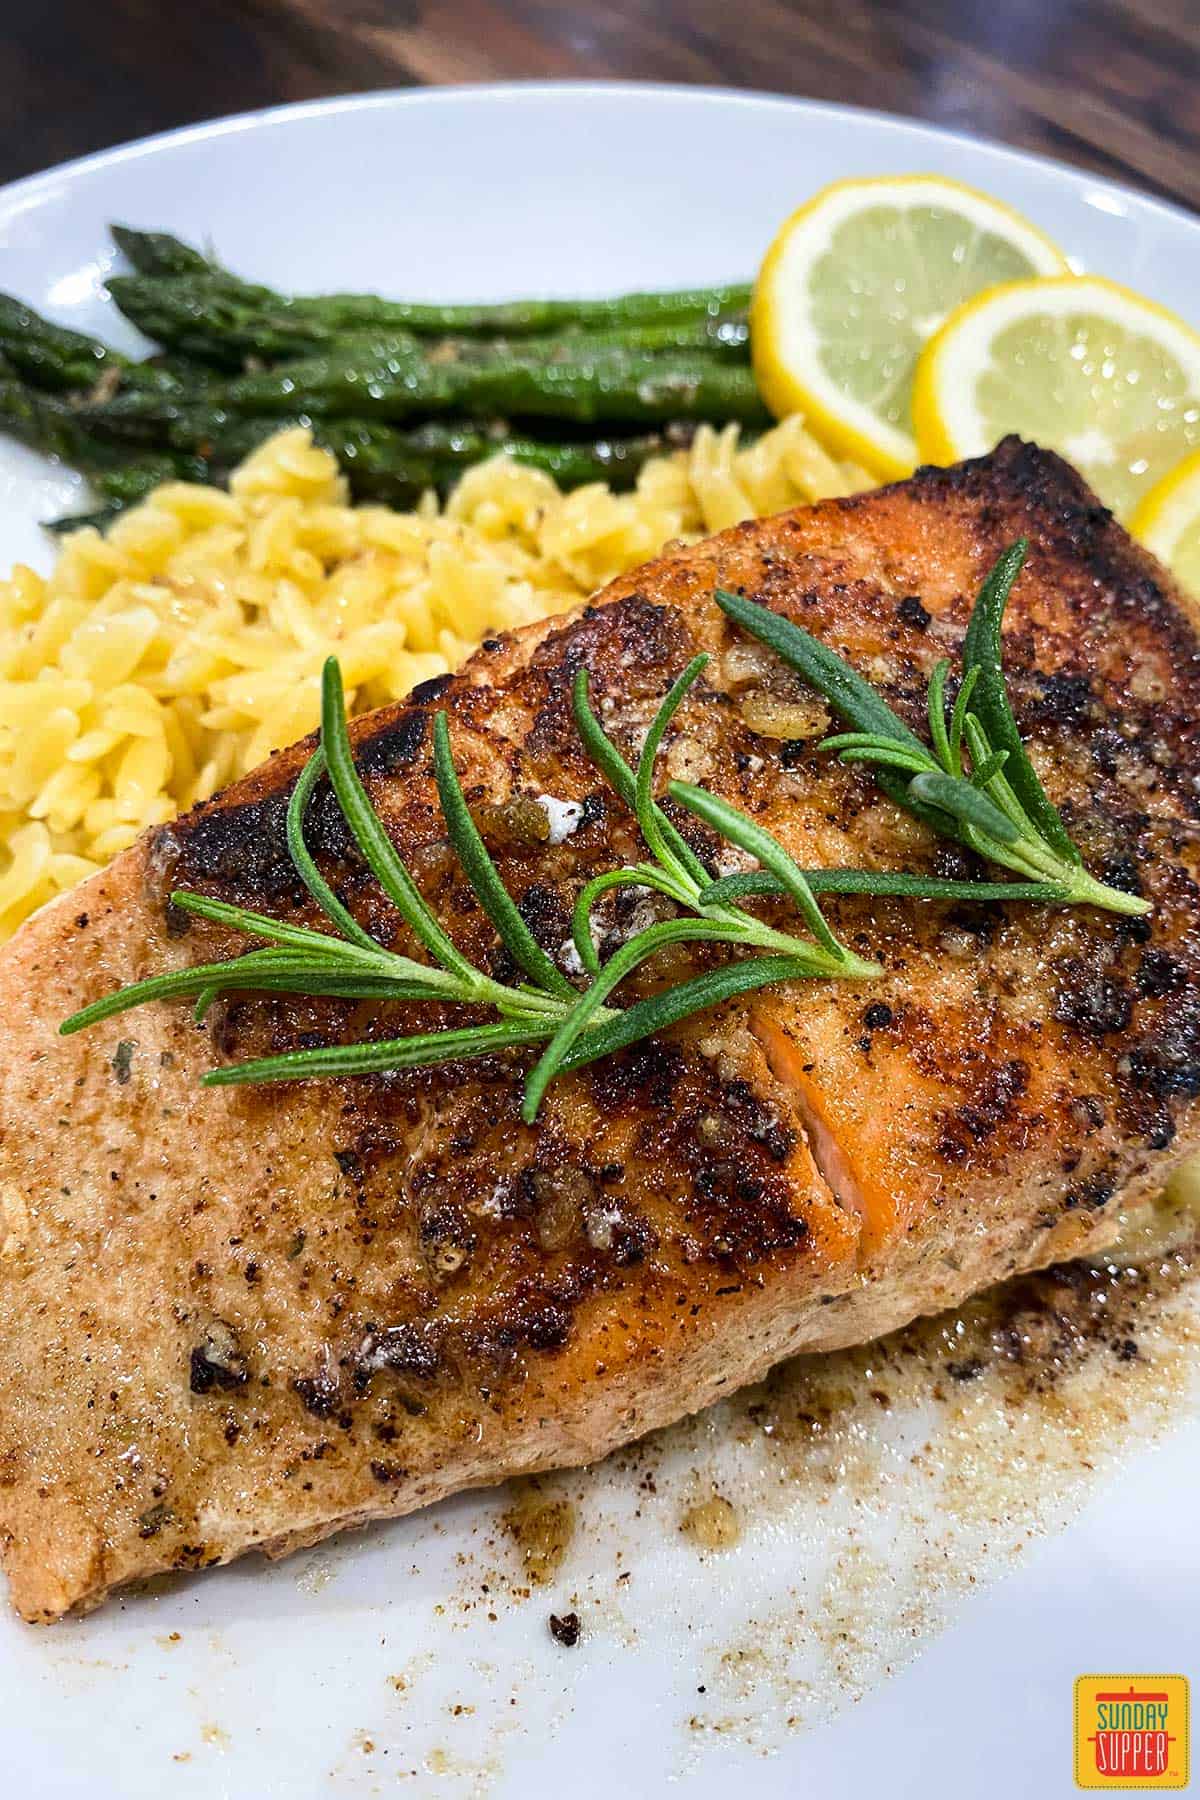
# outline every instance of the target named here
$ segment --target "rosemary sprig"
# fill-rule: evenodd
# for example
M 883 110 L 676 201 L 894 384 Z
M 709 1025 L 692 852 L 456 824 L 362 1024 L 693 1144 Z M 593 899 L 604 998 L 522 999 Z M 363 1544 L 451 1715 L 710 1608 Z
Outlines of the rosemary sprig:
M 975 604 L 964 641 L 959 693 L 948 715 L 945 698 L 950 660 L 938 662 L 928 684 L 929 746 L 916 736 L 851 665 L 804 629 L 764 607 L 720 589 L 716 602 L 735 623 L 770 647 L 825 697 L 852 730 L 826 739 L 820 747 L 837 751 L 841 760 L 870 766 L 882 791 L 936 831 L 1025 879 L 1007 886 L 1005 895 L 1066 904 L 1090 904 L 1123 914 L 1143 914 L 1151 909 L 1140 897 L 1103 884 L 1089 874 L 1030 761 L 1013 716 L 1001 663 L 1001 630 L 1004 610 L 1029 546 L 1022 538 L 1002 554 L 988 575 Z M 755 877 L 753 887 L 714 884 L 708 898 L 777 890 Z M 871 884 L 856 892 L 914 892 Z
M 706 868 L 653 798 L 654 760 L 674 713 L 706 662 L 701 656 L 674 683 L 651 726 L 635 772 L 601 729 L 588 703 L 586 672 L 575 683 L 575 713 L 589 753 L 635 814 L 653 860 L 587 883 L 576 908 L 573 933 L 589 983 L 582 993 L 570 983 L 532 936 L 482 841 L 455 771 L 446 714 L 434 722 L 434 773 L 448 836 L 471 887 L 525 980 L 516 986 L 498 981 L 465 958 L 433 914 L 374 810 L 353 761 L 338 663 L 331 658 L 323 669 L 321 743 L 296 782 L 287 814 L 287 843 L 296 871 L 334 930 L 321 932 L 184 890 L 172 894 L 173 903 L 193 914 L 267 943 L 267 949 L 160 975 L 118 990 L 71 1016 L 59 1029 L 67 1035 L 147 1002 L 191 995 L 198 1022 L 221 992 L 233 990 L 325 995 L 364 1001 L 422 1000 L 490 1008 L 497 1020 L 406 1036 L 291 1052 L 212 1070 L 202 1080 L 217 1086 L 386 1072 L 466 1059 L 542 1043 L 548 1046 L 527 1079 L 523 1116 L 532 1121 L 554 1076 L 625 1047 L 690 1015 L 760 986 L 808 976 L 867 977 L 878 970 L 839 943 L 825 922 L 807 879 L 776 841 L 733 809 L 695 789 L 676 795 L 729 839 L 762 859 L 814 933 L 812 939 L 784 934 L 728 901 L 701 899 L 714 886 Z M 318 779 L 327 772 L 336 800 L 371 873 L 430 959 L 427 964 L 385 948 L 366 931 L 320 873 L 304 841 L 304 815 Z M 714 942 L 764 952 L 714 969 L 618 1011 L 604 1003 L 626 977 L 663 948 L 680 942 Z M 685 915 L 638 931 L 601 969 L 591 938 L 590 911 L 603 891 L 633 882 L 669 894 Z
M 298 872 L 340 935 L 317 931 L 183 890 L 171 896 L 181 909 L 249 936 L 267 939 L 275 948 L 148 979 L 116 991 L 74 1015 L 59 1028 L 65 1035 L 149 1001 L 195 994 L 198 1021 L 218 994 L 226 990 L 287 992 L 375 1000 L 423 1000 L 492 1006 L 501 1016 L 500 1024 L 453 1033 L 437 1031 L 406 1038 L 402 1051 L 393 1045 L 391 1067 L 413 1067 L 457 1056 L 490 1054 L 509 1045 L 523 1045 L 548 1035 L 563 1011 L 563 1000 L 541 991 L 504 986 L 470 963 L 454 945 L 433 916 L 371 807 L 350 755 L 339 667 L 331 658 L 324 671 L 321 747 L 303 770 L 289 805 L 288 842 Z M 336 797 L 367 864 L 407 925 L 436 960 L 429 965 L 385 949 L 362 929 L 315 868 L 303 840 L 303 809 L 317 779 L 327 766 Z M 379 1044 L 342 1046 L 336 1053 L 342 1073 L 365 1072 L 378 1066 Z M 325 1051 L 265 1060 L 271 1064 L 296 1062 L 295 1074 L 318 1073 Z M 206 1083 L 257 1079 L 254 1063 L 207 1074 Z
M 702 898 L 712 886 L 709 872 L 653 797 L 652 778 L 655 758 L 671 719 L 710 659 L 702 654 L 693 659 L 672 686 L 651 725 L 634 771 L 604 732 L 590 705 L 588 670 L 578 670 L 573 689 L 573 710 L 583 743 L 611 785 L 634 812 L 643 838 L 656 859 L 596 877 L 581 890 L 573 915 L 572 934 L 579 960 L 593 981 L 561 1024 L 527 1081 L 523 1116 L 531 1122 L 545 1091 L 608 994 L 643 961 L 672 942 L 721 942 L 771 953 L 758 964 L 787 959 L 789 973 L 782 976 L 760 966 L 758 983 L 744 972 L 732 986 L 734 971 L 747 965 L 727 964 L 706 987 L 695 986 L 691 1012 L 767 981 L 819 976 L 864 979 L 880 972 L 878 966 L 856 956 L 837 940 L 823 917 L 804 873 L 772 835 L 721 800 L 687 784 L 673 782 L 669 792 L 728 840 L 763 861 L 795 903 L 816 942 L 782 933 L 731 902 L 708 903 Z M 591 912 L 598 897 L 622 885 L 647 887 L 666 894 L 691 916 L 662 922 L 638 932 L 602 968 L 592 938 Z M 653 1017 L 654 1001 L 643 1002 Z
M 573 708 L 579 732 L 594 762 L 637 817 L 642 834 L 657 860 L 603 873 L 582 889 L 573 914 L 572 935 L 581 963 L 594 977 L 601 972 L 591 930 L 591 910 L 601 894 L 621 885 L 643 886 L 664 892 L 680 906 L 708 920 L 736 926 L 743 944 L 788 955 L 805 954 L 821 964 L 813 973 L 861 977 L 877 973 L 877 965 L 864 963 L 837 941 L 820 912 L 811 887 L 811 875 L 801 869 L 773 836 L 728 804 L 686 783 L 671 783 L 669 794 L 710 823 L 719 834 L 773 870 L 780 892 L 789 892 L 817 941 L 816 946 L 781 933 L 737 907 L 705 898 L 714 885 L 708 870 L 652 796 L 651 779 L 654 760 L 669 722 L 710 659 L 702 654 L 691 661 L 670 689 L 647 735 L 636 771 L 630 768 L 604 732 L 590 705 L 588 670 L 578 671 L 573 688 Z M 710 817 L 701 810 L 706 805 L 712 809 Z
M 716 879 L 654 796 L 654 764 L 671 721 L 709 659 L 698 655 L 675 681 L 651 724 L 635 768 L 626 762 L 590 707 L 588 671 L 579 671 L 572 691 L 575 720 L 587 753 L 636 819 L 649 855 L 634 866 L 605 871 L 585 884 L 576 901 L 571 933 L 586 986 L 576 988 L 535 940 L 482 841 L 456 774 L 446 714 L 433 721 L 434 774 L 449 841 L 483 910 L 524 980 L 502 983 L 467 959 L 434 915 L 373 808 L 352 757 L 339 666 L 330 658 L 323 673 L 320 744 L 295 784 L 287 813 L 287 840 L 292 863 L 333 930 L 315 930 L 184 890 L 172 895 L 176 906 L 266 945 L 223 961 L 158 975 L 112 993 L 64 1021 L 65 1035 L 147 1002 L 191 995 L 199 1021 L 219 994 L 231 990 L 325 995 L 359 1001 L 431 1001 L 493 1011 L 494 1020 L 386 1039 L 296 1051 L 212 1070 L 202 1080 L 216 1086 L 389 1072 L 544 1045 L 526 1081 L 522 1116 L 532 1122 L 553 1079 L 724 1001 L 762 986 L 810 977 L 866 979 L 879 970 L 837 940 L 816 896 L 828 892 L 931 899 L 1085 901 L 1123 912 L 1144 912 L 1147 904 L 1092 879 L 1042 788 L 1017 732 L 999 663 L 1004 606 L 1025 552 L 1023 541 L 1001 557 L 979 596 L 964 645 L 962 677 L 954 707 L 946 712 L 947 660 L 937 664 L 929 682 L 930 748 L 845 661 L 797 626 L 752 603 L 718 590 L 724 611 L 806 676 L 853 728 L 824 745 L 873 768 L 881 787 L 921 819 L 1025 879 L 1011 882 L 958 882 L 894 871 L 851 869 L 803 870 L 771 833 L 720 798 L 688 782 L 670 782 L 669 798 L 760 864 L 754 871 Z M 429 962 L 390 951 L 367 932 L 321 874 L 304 841 L 304 817 L 317 782 L 324 774 L 367 866 Z M 605 1003 L 640 965 L 674 944 L 724 944 L 749 953 L 619 1009 Z M 604 895 L 627 885 L 660 892 L 673 902 L 678 914 L 639 930 L 602 964 L 593 938 L 593 909 Z M 745 910 L 738 902 L 760 894 L 789 897 L 810 935 L 794 936 Z

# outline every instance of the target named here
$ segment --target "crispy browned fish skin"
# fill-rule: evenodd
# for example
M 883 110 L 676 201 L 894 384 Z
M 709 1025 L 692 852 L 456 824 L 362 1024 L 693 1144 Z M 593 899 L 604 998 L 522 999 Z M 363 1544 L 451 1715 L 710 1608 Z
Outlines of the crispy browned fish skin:
M 519 1062 L 270 1090 L 200 1091 L 196 1075 L 213 1061 L 361 1031 L 347 1007 L 245 998 L 197 1032 L 184 1007 L 154 1006 L 64 1042 L 54 1032 L 62 1016 L 116 984 L 235 947 L 205 927 L 177 936 L 162 899 L 170 881 L 285 913 L 302 909 L 282 842 L 283 804 L 304 752 L 289 752 L 38 916 L 0 957 L 0 1514 L 13 1602 L 32 1621 L 93 1604 L 129 1578 L 308 1544 L 332 1530 L 530 1469 L 585 1461 L 752 1378 L 786 1354 L 868 1338 L 1009 1273 L 1106 1242 L 1118 1209 L 1148 1192 L 1199 1135 L 1200 1035 L 1197 972 L 1198 642 L 1176 594 L 1061 462 L 1011 440 L 992 457 L 881 492 L 741 527 L 635 572 L 576 618 L 487 645 L 458 678 L 357 724 L 354 737 L 375 800 L 433 902 L 474 955 L 494 948 L 444 846 L 430 778 L 428 719 L 445 704 L 468 793 L 503 844 L 502 870 L 539 936 L 557 950 L 582 876 L 634 852 L 627 821 L 580 752 L 568 711 L 570 676 L 585 661 L 613 729 L 635 731 L 698 646 L 720 656 L 679 716 L 667 762 L 762 816 L 805 862 L 957 869 L 956 855 L 895 812 L 862 774 L 748 730 L 742 708 L 804 693 L 731 634 L 709 597 L 718 580 L 792 615 L 855 658 L 915 724 L 931 663 L 960 642 L 973 593 L 997 551 L 1024 532 L 1033 548 L 1010 608 L 1005 648 L 1021 721 L 1092 868 L 1141 885 L 1156 907 L 1148 924 L 1093 912 L 845 902 L 833 909 L 840 929 L 888 967 L 877 985 L 814 984 L 738 1005 L 555 1086 L 536 1131 L 519 1123 Z M 391 927 L 327 800 L 316 802 L 310 836 L 361 916 Z M 527 811 L 487 812 L 517 791 L 585 800 L 584 824 L 561 847 L 522 846 Z M 408 1007 L 374 1030 L 411 1029 L 430 1012 Z

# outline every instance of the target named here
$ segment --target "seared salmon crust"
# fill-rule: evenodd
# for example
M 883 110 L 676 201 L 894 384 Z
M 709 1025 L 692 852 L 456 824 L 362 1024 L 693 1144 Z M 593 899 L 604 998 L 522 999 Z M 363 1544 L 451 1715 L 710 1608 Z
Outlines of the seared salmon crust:
M 804 865 L 860 864 L 970 877 L 979 866 L 890 805 L 869 778 L 815 748 L 829 717 L 799 680 L 730 627 L 711 599 L 718 583 L 792 617 L 849 657 L 919 732 L 929 669 L 960 646 L 973 597 L 996 554 L 1022 534 L 1032 546 L 1005 622 L 1005 656 L 1018 719 L 1047 787 L 1094 872 L 1154 902 L 1145 921 L 1082 909 L 846 899 L 827 905 L 837 931 L 886 970 L 874 984 L 812 982 L 742 1000 L 554 1084 L 536 1128 L 520 1122 L 522 1055 L 398 1075 L 255 1089 L 201 1090 L 198 1075 L 215 1061 L 438 1024 L 432 1008 L 238 995 L 196 1028 L 186 1005 L 154 1005 L 64 1041 L 59 1021 L 115 985 L 245 947 L 168 904 L 173 885 L 318 923 L 285 852 L 285 802 L 311 744 L 283 753 L 29 921 L 0 957 L 0 1523 L 13 1603 L 31 1621 L 90 1606 L 130 1578 L 309 1544 L 332 1531 L 525 1471 L 588 1461 L 757 1377 L 783 1356 L 867 1339 L 1010 1274 L 1099 1247 L 1200 1136 L 1200 753 L 1200 645 L 1180 594 L 1059 459 L 1009 439 L 992 456 L 878 491 L 741 526 L 636 570 L 575 615 L 486 643 L 463 670 L 354 725 L 355 751 L 373 801 L 428 899 L 470 955 L 501 972 L 505 961 L 448 848 L 431 775 L 431 718 L 444 706 L 469 801 L 533 932 L 565 959 L 570 907 L 583 879 L 639 854 L 630 819 L 582 752 L 570 712 L 570 680 L 586 664 L 601 717 L 631 755 L 670 682 L 701 648 L 713 659 L 676 718 L 659 771 L 699 781 L 769 825 Z M 317 790 L 307 834 L 327 877 L 382 940 L 416 951 L 356 855 L 330 794 Z M 649 902 L 635 893 L 602 915 L 610 946 L 644 920 Z M 580 803 L 576 828 L 551 843 L 539 796 Z M 646 986 L 695 973 L 700 951 L 649 964 Z M 703 856 L 715 842 L 684 825 Z

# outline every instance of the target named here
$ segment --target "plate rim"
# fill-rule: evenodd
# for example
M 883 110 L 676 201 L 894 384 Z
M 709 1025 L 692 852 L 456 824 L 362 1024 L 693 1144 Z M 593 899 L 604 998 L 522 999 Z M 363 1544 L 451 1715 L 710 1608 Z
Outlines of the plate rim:
M 0 205 L 38 200 L 41 189 L 137 161 L 163 150 L 296 121 L 405 106 L 429 107 L 500 100 L 545 100 L 568 94 L 578 102 L 616 96 L 632 102 L 703 107 L 717 100 L 754 110 L 775 109 L 800 112 L 831 124 L 869 121 L 888 130 L 913 134 L 924 140 L 980 148 L 1004 162 L 1034 167 L 1045 173 L 1090 182 L 1098 192 L 1128 203 L 1169 227 L 1200 230 L 1200 212 L 1088 169 L 987 136 L 942 126 L 931 121 L 885 110 L 759 89 L 716 84 L 611 79 L 537 79 L 395 87 L 338 94 L 220 115 L 126 141 L 38 170 L 0 186 Z

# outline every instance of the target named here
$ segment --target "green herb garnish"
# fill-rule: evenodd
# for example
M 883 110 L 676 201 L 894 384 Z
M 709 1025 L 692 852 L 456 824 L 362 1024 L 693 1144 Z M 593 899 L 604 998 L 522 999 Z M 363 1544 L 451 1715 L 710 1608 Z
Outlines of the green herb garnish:
M 671 719 L 708 659 L 698 656 L 672 687 L 651 726 L 635 772 L 602 730 L 588 702 L 586 671 L 577 678 L 573 698 L 579 730 L 593 760 L 634 812 L 653 861 L 605 873 L 584 887 L 574 913 L 573 936 L 588 985 L 578 990 L 537 943 L 502 880 L 473 820 L 454 767 L 446 714 L 434 719 L 434 772 L 448 836 L 471 887 L 524 980 L 514 985 L 498 981 L 467 960 L 432 914 L 369 800 L 351 753 L 339 665 L 330 658 L 323 674 L 321 743 L 296 782 L 287 813 L 287 843 L 296 870 L 335 931 L 317 931 L 187 891 L 175 891 L 171 901 L 186 911 L 268 943 L 245 955 L 154 977 L 119 990 L 76 1013 L 59 1028 L 66 1035 L 150 1001 L 191 995 L 198 1022 L 219 994 L 228 990 L 293 993 L 381 1001 L 423 1000 L 492 1009 L 496 1020 L 398 1038 L 302 1050 L 213 1070 L 202 1078 L 211 1086 L 387 1072 L 471 1058 L 541 1043 L 547 1048 L 527 1078 L 523 1115 L 531 1122 L 553 1077 L 619 1050 L 694 1013 L 760 986 L 807 977 L 867 978 L 879 971 L 838 942 L 821 914 L 808 879 L 773 837 L 722 801 L 677 784 L 677 796 L 726 838 L 764 861 L 794 900 L 813 938 L 782 933 L 729 900 L 702 900 L 713 885 L 710 873 L 652 797 L 653 762 Z M 363 858 L 402 919 L 432 960 L 427 964 L 388 950 L 365 931 L 320 873 L 305 843 L 302 821 L 315 785 L 325 772 Z M 684 942 L 713 942 L 765 953 L 732 962 L 617 1011 L 604 1002 L 639 965 L 667 946 Z M 590 934 L 591 909 L 602 893 L 622 884 L 653 888 L 674 900 L 682 914 L 636 932 L 601 968 Z
M 756 603 L 719 589 L 714 597 L 734 623 L 767 645 L 818 690 L 852 730 L 825 740 L 819 748 L 838 751 L 841 761 L 870 765 L 883 792 L 933 829 L 1025 878 L 1025 884 L 1007 884 L 1006 894 L 1062 904 L 1090 904 L 1123 914 L 1143 914 L 1151 909 L 1145 899 L 1099 882 L 1089 874 L 1030 761 L 1013 716 L 1001 663 L 1001 628 L 1005 607 L 1028 550 L 1023 538 L 999 556 L 979 593 L 963 644 L 961 682 L 952 710 L 945 706 L 949 659 L 937 663 L 928 685 L 929 746 L 916 736 L 848 662 L 799 626 Z M 705 898 L 782 891 L 780 882 L 757 875 L 714 884 Z M 867 877 L 857 892 L 911 892 L 916 890 L 874 884 L 909 877 Z

